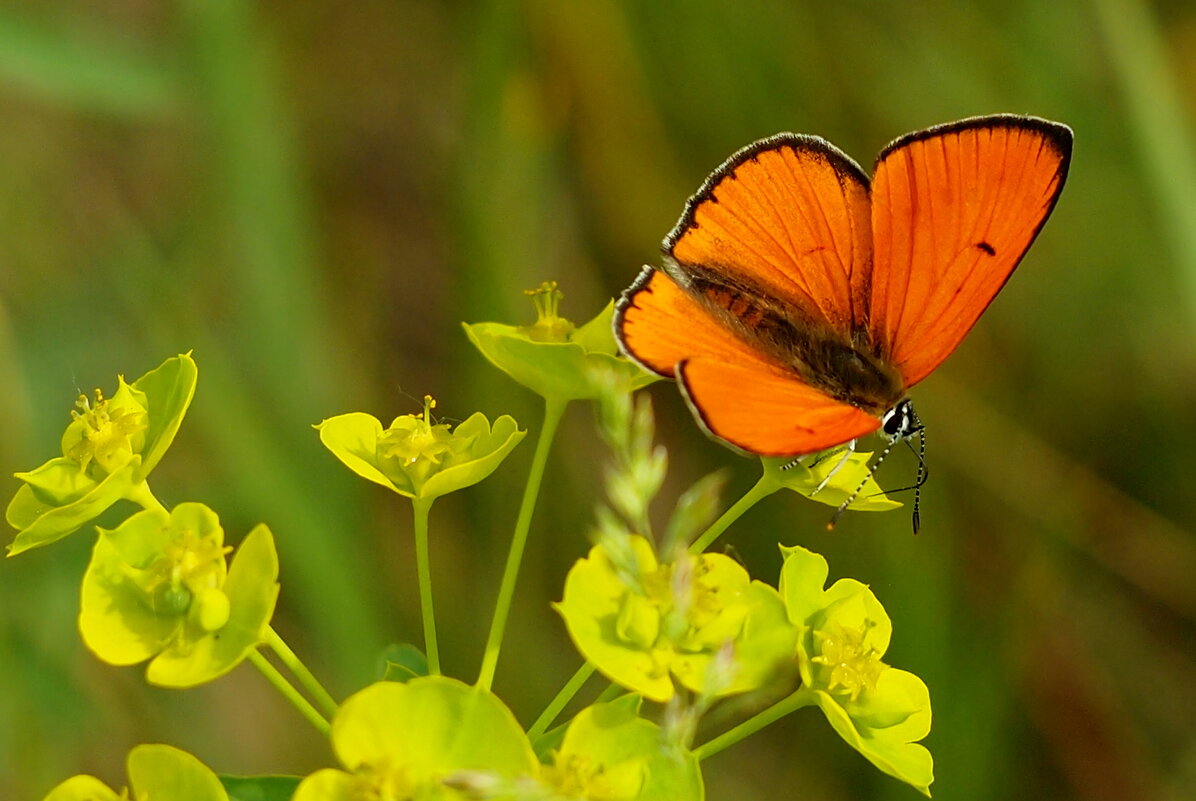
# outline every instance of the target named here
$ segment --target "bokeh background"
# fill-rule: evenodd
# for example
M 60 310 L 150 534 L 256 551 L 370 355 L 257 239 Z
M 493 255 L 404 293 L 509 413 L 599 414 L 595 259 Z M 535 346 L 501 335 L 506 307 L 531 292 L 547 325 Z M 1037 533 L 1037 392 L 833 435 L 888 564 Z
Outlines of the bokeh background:
M 739 145 L 782 130 L 822 134 L 865 164 L 895 135 L 968 115 L 1007 111 L 1065 120 L 1077 133 L 1071 176 L 1058 208 L 1022 267 L 955 356 L 915 392 L 930 434 L 922 535 L 910 536 L 908 512 L 849 515 L 835 533 L 824 532 L 827 507 L 778 495 L 750 512 L 726 537 L 756 576 L 775 581 L 778 540 L 823 551 L 833 574 L 868 581 L 888 608 L 897 630 L 888 661 L 922 675 L 933 691 L 937 797 L 949 799 L 1191 799 L 1196 790 L 1196 495 L 1191 488 L 1196 440 L 1196 5 L 1136 0 L 901 2 L 546 0 L 459 2 L 271 0 L 5 0 L 0 22 L 0 473 L 30 468 L 54 455 L 75 396 L 193 348 L 201 379 L 193 410 L 152 484 L 165 503 L 204 499 L 220 512 L 231 542 L 265 520 L 279 537 L 284 586 L 276 627 L 340 697 L 374 679 L 386 644 L 420 638 L 409 509 L 399 498 L 358 480 L 321 449 L 311 425 L 332 414 L 362 409 L 389 420 L 433 392 L 446 418 L 511 413 L 536 435 L 541 406 L 469 348 L 460 321 L 531 321 L 525 290 L 550 277 L 562 283 L 566 316 L 588 320 L 649 261 L 701 179 Z M 125 752 L 137 742 L 172 742 L 224 773 L 307 772 L 333 762 L 327 747 L 250 667 L 185 694 L 146 687 L 140 670 L 103 666 L 83 649 L 75 626 L 79 583 L 93 535 L 88 532 L 0 564 L 0 798 L 37 799 L 65 776 L 87 771 L 121 787 Z M 603 456 L 589 407 L 570 408 L 552 458 L 495 687 L 527 724 L 579 663 L 553 611 L 567 566 L 585 551 Z M 433 509 L 433 566 L 446 670 L 473 680 L 531 448 L 531 436 L 492 480 Z M 805 710 L 705 763 L 710 799 L 913 799 L 915 792 L 881 775 L 833 734 L 817 711 Z M 700 435 L 671 384 L 651 389 L 673 469 L 659 511 L 696 478 L 721 467 L 729 469 L 728 502 L 754 482 L 758 468 Z M 912 480 L 912 460 L 895 458 L 881 473 L 889 487 Z

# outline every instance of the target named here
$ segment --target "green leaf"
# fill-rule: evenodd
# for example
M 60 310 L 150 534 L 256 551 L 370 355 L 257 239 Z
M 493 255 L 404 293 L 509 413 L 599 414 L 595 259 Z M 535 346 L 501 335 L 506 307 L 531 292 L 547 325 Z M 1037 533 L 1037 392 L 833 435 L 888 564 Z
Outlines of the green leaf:
M 145 445 L 142 451 L 142 468 L 136 479 L 138 483 L 154 469 L 174 439 L 193 398 L 197 381 L 197 367 L 189 352 L 166 360 L 158 367 L 143 375 L 132 383 L 132 388 L 145 394 L 148 423 L 145 433 Z
M 278 562 L 273 537 L 267 526 L 259 524 L 246 537 L 234 556 L 222 589 L 229 599 L 230 616 L 227 623 L 217 631 L 188 642 L 179 640 L 156 657 L 147 670 L 147 681 L 155 685 L 184 688 L 197 685 L 218 678 L 240 663 L 263 640 L 266 629 L 273 615 L 278 594 Z
M 219 778 L 231 801 L 289 801 L 303 778 L 298 776 L 268 776 L 236 777 L 223 775 Z
M 218 777 L 192 755 L 170 746 L 156 745 L 139 745 L 131 750 L 128 757 L 128 774 L 137 798 L 154 799 L 168 799 L 172 801 L 230 801 Z

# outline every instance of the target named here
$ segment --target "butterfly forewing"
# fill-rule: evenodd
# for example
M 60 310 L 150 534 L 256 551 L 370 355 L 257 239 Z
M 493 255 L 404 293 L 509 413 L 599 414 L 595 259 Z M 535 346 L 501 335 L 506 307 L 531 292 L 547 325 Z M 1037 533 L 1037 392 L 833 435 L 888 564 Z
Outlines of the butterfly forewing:
M 1052 210 L 1066 178 L 1072 138 L 1068 127 L 1034 118 L 1003 115 L 953 123 L 902 137 L 880 154 L 872 183 L 873 260 L 871 285 L 870 328 L 885 357 L 896 366 L 908 388 L 924 378 L 954 350 L 1010 276 Z
M 866 312 L 867 282 L 871 248 L 867 178 L 852 160 L 821 138 L 791 134 L 779 134 L 742 149 L 714 172 L 689 202 L 680 221 L 665 241 L 666 267 L 683 284 L 699 291 L 726 291 L 773 299 L 787 306 L 790 318 L 847 332 L 861 324 Z

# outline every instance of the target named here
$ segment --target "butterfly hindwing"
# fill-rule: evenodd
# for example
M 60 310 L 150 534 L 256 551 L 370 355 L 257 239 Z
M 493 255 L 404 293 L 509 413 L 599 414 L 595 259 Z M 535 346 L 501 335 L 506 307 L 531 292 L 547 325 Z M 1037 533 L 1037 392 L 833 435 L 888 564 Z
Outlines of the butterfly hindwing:
M 1063 187 L 1070 158 L 1072 135 L 1068 127 L 1036 118 L 1000 115 L 947 124 L 901 137 L 879 155 L 872 185 L 873 258 L 869 329 L 887 359 L 896 366 L 908 388 L 922 380 L 954 350 L 1010 276 L 1049 215 Z
M 789 456 L 819 451 L 864 435 L 879 428 L 879 419 L 855 407 L 835 400 L 795 378 L 792 374 L 763 364 L 737 364 L 710 358 L 697 357 L 679 362 L 676 373 L 686 398 L 698 419 L 709 433 L 745 451 L 766 456 Z

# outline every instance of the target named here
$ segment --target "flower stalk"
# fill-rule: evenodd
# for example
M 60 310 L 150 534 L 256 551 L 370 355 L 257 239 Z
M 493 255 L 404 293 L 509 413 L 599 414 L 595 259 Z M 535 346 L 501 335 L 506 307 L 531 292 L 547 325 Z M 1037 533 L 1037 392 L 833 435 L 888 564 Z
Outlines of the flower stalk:
M 418 579 L 426 653 L 430 675 L 441 675 L 431 583 L 428 524 L 430 509 L 434 499 L 428 498 L 416 497 L 412 499 L 414 515 L 414 530 Z
M 522 499 L 487 641 L 477 684 L 481 688 L 488 690 L 492 684 L 509 614 L 519 570 L 551 445 L 568 401 L 552 397 L 546 398 L 544 420 Z
M 338 704 L 318 680 L 272 627 L 268 626 L 266 630 L 265 643 L 276 655 L 281 663 L 292 673 L 301 685 L 320 707 L 325 716 L 331 717 L 338 708 Z
M 248 655 L 248 659 L 262 674 L 299 712 L 312 725 L 325 737 L 329 735 L 331 728 L 329 721 L 322 716 L 315 708 L 259 651 L 253 650 Z

